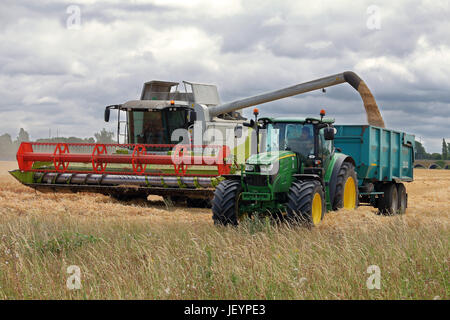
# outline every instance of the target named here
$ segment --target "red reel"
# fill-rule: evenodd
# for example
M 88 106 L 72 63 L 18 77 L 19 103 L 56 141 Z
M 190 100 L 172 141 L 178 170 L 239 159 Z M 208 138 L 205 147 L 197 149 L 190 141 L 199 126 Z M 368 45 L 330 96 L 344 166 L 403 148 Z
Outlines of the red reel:
M 99 161 L 98 155 L 107 154 L 107 150 L 105 145 L 101 144 L 96 144 L 93 150 L 92 155 L 92 163 L 93 169 L 95 173 L 104 173 L 107 166 L 106 162 Z
M 133 172 L 137 173 L 141 173 L 141 174 L 145 172 L 147 165 L 147 164 L 138 163 L 136 160 L 141 156 L 146 154 L 146 149 L 144 145 L 136 145 L 133 151 L 132 156 L 132 164 Z
M 54 151 L 53 156 L 53 161 L 55 169 L 58 172 L 62 172 L 62 173 L 66 171 L 68 167 L 70 162 L 68 161 L 64 161 L 60 156 L 63 154 L 68 154 L 69 152 L 69 148 L 67 144 L 63 143 L 58 143 Z
M 188 165 L 184 160 L 183 154 L 185 151 L 188 152 L 188 150 L 187 146 L 183 145 L 176 145 L 174 152 L 173 150 L 174 156 L 172 157 L 174 164 L 174 169 L 176 174 L 179 175 L 185 175 L 187 171 Z

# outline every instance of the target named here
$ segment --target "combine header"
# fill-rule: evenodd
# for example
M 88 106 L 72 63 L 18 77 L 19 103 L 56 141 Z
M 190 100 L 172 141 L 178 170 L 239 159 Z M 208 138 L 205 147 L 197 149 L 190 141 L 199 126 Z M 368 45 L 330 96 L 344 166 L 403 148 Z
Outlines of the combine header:
M 40 191 L 89 191 L 112 195 L 117 198 L 138 197 L 145 197 L 150 194 L 184 196 L 204 198 L 205 194 L 212 193 L 214 187 L 219 181 L 219 176 L 230 173 L 231 165 L 229 158 L 231 152 L 227 146 L 208 146 L 156 144 L 84 144 L 23 142 L 17 153 L 19 169 L 10 173 L 22 182 Z M 195 156 L 194 151 L 200 154 Z M 172 151 L 162 151 L 168 149 Z

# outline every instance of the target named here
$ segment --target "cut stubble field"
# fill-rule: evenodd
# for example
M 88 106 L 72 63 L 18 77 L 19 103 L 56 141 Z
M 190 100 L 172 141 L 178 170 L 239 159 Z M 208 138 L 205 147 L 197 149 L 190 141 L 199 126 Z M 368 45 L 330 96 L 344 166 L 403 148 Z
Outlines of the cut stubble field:
M 273 224 L 269 221 L 248 222 L 236 228 L 217 227 L 213 225 L 210 210 L 168 206 L 158 197 L 150 197 L 148 201 L 119 202 L 106 196 L 94 194 L 43 194 L 21 185 L 6 172 L 17 167 L 14 162 L 0 162 L 0 299 L 449 299 L 449 272 L 450 170 L 415 170 L 415 181 L 406 185 L 409 197 L 409 207 L 405 215 L 389 217 L 377 215 L 375 209 L 364 206 L 352 211 L 342 210 L 326 214 L 324 221 L 317 227 L 310 229 Z M 68 266 L 78 266 L 80 270 L 81 288 L 72 290 L 67 287 L 67 281 L 71 276 L 67 271 Z M 378 265 L 380 272 L 380 289 L 369 289 L 366 283 L 371 274 L 366 271 L 370 265 Z

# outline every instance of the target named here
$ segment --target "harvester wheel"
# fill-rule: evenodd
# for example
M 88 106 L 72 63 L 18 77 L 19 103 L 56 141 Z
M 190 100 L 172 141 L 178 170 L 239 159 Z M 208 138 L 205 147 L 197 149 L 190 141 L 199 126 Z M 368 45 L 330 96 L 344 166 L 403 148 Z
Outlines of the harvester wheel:
M 399 183 L 397 185 L 398 201 L 399 199 L 398 206 L 398 212 L 399 214 L 403 214 L 406 212 L 407 204 L 407 195 L 405 185 L 404 187 L 403 183 Z
M 398 191 L 397 187 L 395 183 L 387 183 L 382 186 L 381 191 L 385 193 L 384 194 L 383 197 L 379 199 L 379 203 L 378 208 L 380 213 L 384 215 L 394 215 L 398 213 L 399 207 L 399 202 Z
M 213 215 L 212 217 L 216 225 L 226 225 L 230 224 L 234 226 L 238 226 L 238 211 L 240 198 L 242 191 L 242 187 L 240 181 L 232 180 L 224 180 L 217 186 L 214 193 L 214 197 L 212 201 L 212 209 Z
M 335 193 L 333 204 L 333 210 L 337 210 L 341 208 L 350 209 L 354 209 L 358 207 L 359 203 L 358 182 L 356 173 L 353 164 L 349 162 L 344 162 L 339 170 L 336 182 Z
M 300 223 L 305 224 L 308 226 L 313 226 L 318 224 L 323 218 L 325 211 L 325 201 L 324 192 L 321 184 L 317 181 L 296 181 L 293 182 L 289 191 L 288 198 L 287 212 L 286 221 L 293 223 Z

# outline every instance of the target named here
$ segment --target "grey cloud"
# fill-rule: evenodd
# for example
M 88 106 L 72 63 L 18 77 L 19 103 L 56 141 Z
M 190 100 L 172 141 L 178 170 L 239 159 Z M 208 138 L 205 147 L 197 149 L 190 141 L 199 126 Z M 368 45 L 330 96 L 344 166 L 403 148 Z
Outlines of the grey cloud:
M 336 5 L 332 2 L 319 2 L 319 7 L 310 8 L 308 3 L 259 1 L 247 1 L 240 3 L 243 9 L 235 14 L 210 17 L 209 11 L 151 3 L 132 3 L 103 1 L 80 4 L 82 11 L 82 30 L 69 32 L 65 27 L 69 2 L 35 1 L 8 1 L 0 3 L 0 95 L 1 129 L 15 136 L 22 125 L 36 138 L 48 134 L 48 127 L 68 135 L 91 136 L 103 127 L 115 130 L 115 124 L 102 122 L 103 106 L 137 98 L 144 82 L 153 79 L 217 83 L 222 101 L 229 101 L 347 70 L 354 70 L 368 83 L 390 127 L 418 134 L 427 142 L 428 151 L 440 151 L 439 138 L 449 137 L 450 103 L 450 55 L 450 27 L 448 7 L 438 3 L 429 5 L 422 1 L 378 2 L 383 14 L 381 29 L 374 31 L 366 28 L 368 1 Z M 316 92 L 263 105 L 260 112 L 265 115 L 288 116 L 316 115 L 322 107 L 340 123 L 365 123 L 365 117 L 360 97 L 349 85 L 329 88 L 326 94 Z M 182 39 L 178 33 L 190 28 L 199 32 L 193 39 Z M 169 51 L 162 46 L 170 45 L 170 40 L 184 40 L 180 47 L 175 46 Z M 164 57 L 161 52 L 167 53 L 171 58 Z M 246 110 L 247 117 L 252 111 Z

